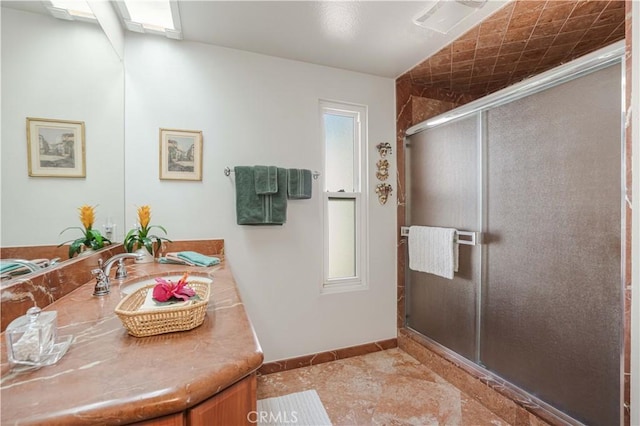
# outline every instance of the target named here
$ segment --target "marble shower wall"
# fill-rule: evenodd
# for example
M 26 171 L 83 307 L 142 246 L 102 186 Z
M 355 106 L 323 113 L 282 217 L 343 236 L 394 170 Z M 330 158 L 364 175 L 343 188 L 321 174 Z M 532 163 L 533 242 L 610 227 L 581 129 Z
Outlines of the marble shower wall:
M 616 0 L 600 1 L 514 0 L 453 42 L 405 73 L 417 85 L 480 97 L 552 68 L 617 41 L 625 38 L 625 1 Z

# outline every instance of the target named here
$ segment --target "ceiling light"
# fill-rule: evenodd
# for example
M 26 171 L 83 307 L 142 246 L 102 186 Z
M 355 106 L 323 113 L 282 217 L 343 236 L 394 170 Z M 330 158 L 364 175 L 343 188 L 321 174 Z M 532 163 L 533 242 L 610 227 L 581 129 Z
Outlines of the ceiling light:
M 95 15 L 86 0 L 51 0 L 50 1 L 44 2 L 47 9 L 53 16 L 60 19 L 71 20 L 79 19 L 78 20 L 95 22 L 97 21 Z
M 130 20 L 141 24 L 146 27 L 157 29 L 175 29 L 171 12 L 171 9 L 169 1 L 147 1 L 123 0 L 128 10 Z
M 175 0 L 120 0 L 116 2 L 117 8 L 122 18 L 127 29 L 131 31 L 137 32 L 166 35 L 168 38 L 177 39 L 182 39 L 178 5 Z
M 447 33 L 466 18 L 484 6 L 487 0 L 439 0 L 430 5 L 427 9 L 413 19 L 413 21 L 416 25 L 445 34 Z

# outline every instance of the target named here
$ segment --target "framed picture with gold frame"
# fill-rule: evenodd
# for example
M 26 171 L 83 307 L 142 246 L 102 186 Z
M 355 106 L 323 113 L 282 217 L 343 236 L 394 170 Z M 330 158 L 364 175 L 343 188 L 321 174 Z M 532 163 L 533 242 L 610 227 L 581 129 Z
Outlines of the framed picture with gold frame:
M 26 121 L 27 127 L 27 138 L 28 170 L 29 176 L 40 177 L 86 178 L 85 129 L 85 122 L 28 117 Z
M 170 129 L 160 128 L 160 152 L 159 177 L 163 180 L 177 180 L 198 181 L 202 181 L 202 156 L 203 142 L 202 131 Z

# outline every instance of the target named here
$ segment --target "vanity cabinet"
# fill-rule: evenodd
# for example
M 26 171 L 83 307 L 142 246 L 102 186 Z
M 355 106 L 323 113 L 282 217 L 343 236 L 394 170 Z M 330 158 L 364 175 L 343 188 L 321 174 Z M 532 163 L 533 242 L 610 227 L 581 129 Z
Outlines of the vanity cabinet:
M 171 415 L 138 423 L 141 426 L 204 426 L 219 425 L 248 426 L 253 424 L 248 419 L 254 418 L 248 414 L 256 411 L 257 399 L 257 383 L 256 374 L 252 373 L 251 375 L 184 412 Z
M 248 377 L 206 400 L 187 411 L 187 426 L 233 425 L 251 425 L 249 413 L 256 411 L 257 399 L 257 383 L 256 374 L 254 373 Z
M 65 335 L 84 336 L 81 345 L 73 346 L 59 363 L 24 374 L 10 374 L 5 337 L 0 332 L 0 370 L 2 374 L 2 426 L 14 426 L 26 424 L 56 425 L 135 424 L 150 426 L 220 426 L 251 425 L 250 420 L 256 420 L 256 415 L 247 416 L 257 405 L 257 371 L 263 363 L 263 354 L 230 270 L 224 261 L 216 266 L 190 269 L 192 276 L 212 278 L 211 297 L 204 320 L 200 326 L 186 332 L 164 334 L 142 338 L 129 337 L 114 311 L 121 298 L 121 291 L 112 290 L 107 296 L 93 297 L 95 279 L 90 280 L 44 309 L 65 313 L 58 316 L 58 327 L 63 327 Z M 137 265 L 129 271 L 129 277 L 120 284 L 120 288 L 155 277 L 182 276 L 185 266 L 150 263 Z M 107 386 L 110 390 L 109 399 L 105 401 L 103 391 Z M 163 368 L 186 364 L 189 368 Z M 197 358 L 184 354 L 191 354 L 197 346 Z
M 185 417 L 184 413 L 178 413 L 169 415 L 158 418 L 145 421 L 134 424 L 137 426 L 185 426 Z

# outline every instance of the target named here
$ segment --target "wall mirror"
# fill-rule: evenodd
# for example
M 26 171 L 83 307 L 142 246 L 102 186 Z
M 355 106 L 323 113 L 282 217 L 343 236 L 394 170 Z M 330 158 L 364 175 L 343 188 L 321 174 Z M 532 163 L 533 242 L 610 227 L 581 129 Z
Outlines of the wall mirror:
M 102 231 L 107 222 L 117 224 L 115 241 L 121 241 L 125 226 L 124 221 L 124 71 L 122 62 L 99 25 L 95 23 L 59 20 L 50 15 L 41 2 L 21 2 L 3 1 L 1 12 L 1 98 L 2 106 L 1 129 L 1 225 L 0 244 L 2 248 L 21 246 L 54 246 L 64 241 L 82 236 L 79 230 L 71 230 L 59 235 L 62 230 L 71 226 L 82 227 L 77 209 L 84 204 L 96 206 L 96 219 L 94 227 Z M 82 177 L 54 176 L 29 176 L 27 152 L 27 117 L 51 120 L 64 120 L 84 123 L 86 158 L 86 175 Z M 68 256 L 64 251 L 61 260 L 67 260 Z

